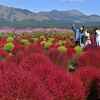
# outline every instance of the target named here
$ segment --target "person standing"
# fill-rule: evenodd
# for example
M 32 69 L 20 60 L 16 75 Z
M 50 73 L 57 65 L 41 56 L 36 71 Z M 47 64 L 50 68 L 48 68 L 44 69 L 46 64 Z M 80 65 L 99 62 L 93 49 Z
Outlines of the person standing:
M 100 30 L 98 29 L 96 29 L 96 42 L 98 48 L 100 45 Z
M 85 44 L 85 34 L 84 29 L 85 29 L 83 25 L 80 29 L 80 46 L 83 48 Z
M 78 28 L 76 28 L 75 24 L 73 24 L 72 29 L 74 33 L 74 40 L 76 45 L 80 45 L 80 29 Z
M 85 47 L 86 47 L 90 45 L 91 45 L 91 41 L 90 34 L 87 30 L 86 28 L 85 33 Z

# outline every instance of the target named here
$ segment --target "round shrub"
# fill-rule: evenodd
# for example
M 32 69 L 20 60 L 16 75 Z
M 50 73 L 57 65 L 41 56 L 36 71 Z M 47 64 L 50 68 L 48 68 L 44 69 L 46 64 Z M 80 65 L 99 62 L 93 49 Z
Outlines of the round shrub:
M 76 76 L 80 78 L 83 83 L 84 88 L 85 86 L 86 91 L 85 92 L 87 97 L 89 95 L 91 91 L 90 90 L 91 86 L 93 82 L 96 82 L 96 84 L 100 83 L 100 72 L 97 68 L 93 67 L 81 67 L 78 69 L 77 70 L 75 73 Z M 95 86 L 96 89 L 98 89 L 98 86 Z M 100 90 L 99 93 L 96 94 L 100 94 Z
M 84 88 L 81 82 L 78 78 L 70 76 L 69 74 L 65 72 L 60 69 L 61 70 L 56 70 L 52 73 L 50 74 L 47 80 L 47 87 L 51 92 L 54 97 L 55 100 L 68 100 L 66 99 L 71 100 L 85 100 Z
M 21 42 L 21 44 L 25 45 L 29 45 L 30 44 L 29 40 L 25 39 L 23 39 L 19 42 Z
M 2 38 L 3 34 L 3 32 L 0 32 L 0 38 Z
M 57 48 L 50 48 L 48 51 L 48 55 L 52 62 L 58 66 L 60 66 L 61 68 L 61 66 L 65 68 L 66 66 L 67 68 L 68 59 L 69 59 L 67 55 L 67 52 L 63 52 L 63 53 L 57 50 Z
M 61 46 L 65 44 L 65 41 L 63 40 L 59 40 L 58 44 Z
M 48 57 L 40 53 L 33 53 L 30 55 L 28 55 L 25 57 L 24 58 L 20 64 L 20 67 L 27 71 L 31 71 L 34 70 L 35 65 L 42 65 L 43 67 L 46 66 L 50 66 L 48 67 L 52 66 L 52 62 L 50 61 Z
M 99 68 L 100 66 L 100 62 L 99 64 L 100 58 L 100 56 L 98 55 L 100 52 L 100 50 L 88 50 L 86 51 L 80 55 L 79 59 L 77 61 L 78 66 L 80 67 L 84 66 L 82 67 L 87 66 L 93 66 Z
M 12 37 L 8 37 L 7 40 L 7 42 L 13 42 L 14 40 L 14 38 Z
M 5 51 L 1 49 L 0 50 L 0 61 L 6 58 L 9 54 Z
M 44 45 L 44 48 L 47 49 L 52 45 L 52 42 L 47 41 Z
M 14 33 L 13 32 L 9 32 L 8 35 L 8 37 L 14 37 Z
M 49 43 L 50 42 L 52 42 L 56 39 L 52 38 L 48 38 Z
M 68 50 L 67 49 L 65 46 L 60 46 L 57 48 L 59 52 L 64 53 Z
M 14 46 L 14 44 L 12 43 L 8 43 L 4 45 L 4 50 L 9 52 L 13 50 Z
M 75 49 L 77 55 L 80 55 L 83 51 L 83 49 L 79 46 L 77 46 L 73 49 Z

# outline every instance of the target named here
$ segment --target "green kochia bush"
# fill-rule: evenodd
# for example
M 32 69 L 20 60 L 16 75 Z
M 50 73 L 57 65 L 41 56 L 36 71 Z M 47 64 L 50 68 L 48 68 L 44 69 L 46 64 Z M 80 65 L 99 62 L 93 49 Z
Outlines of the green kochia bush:
M 13 32 L 9 32 L 8 35 L 8 37 L 14 37 L 14 33 Z
M 3 32 L 0 32 L 0 38 L 2 38 L 3 34 Z
M 83 50 L 80 46 L 77 46 L 73 49 L 75 49 L 77 55 L 80 55 L 81 54 Z
M 67 51 L 67 48 L 65 46 L 61 46 L 57 48 L 59 52 L 63 53 Z
M 47 49 L 52 45 L 52 42 L 47 41 L 44 45 L 44 48 Z
M 61 40 L 57 43 L 60 45 L 64 45 L 65 43 L 65 41 L 63 40 Z
M 29 45 L 30 44 L 29 40 L 25 39 L 23 39 L 19 42 L 21 42 L 21 44 L 25 45 Z
M 14 44 L 12 43 L 7 43 L 6 45 L 5 43 L 4 50 L 10 52 L 13 50 L 14 46 Z
M 13 42 L 14 40 L 14 38 L 12 37 L 8 37 L 7 40 L 7 42 Z

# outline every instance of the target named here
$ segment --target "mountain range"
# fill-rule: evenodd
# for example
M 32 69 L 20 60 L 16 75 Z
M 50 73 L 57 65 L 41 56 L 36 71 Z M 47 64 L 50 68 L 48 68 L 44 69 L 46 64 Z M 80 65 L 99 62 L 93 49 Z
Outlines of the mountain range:
M 80 24 L 84 24 L 88 26 L 100 26 L 100 16 L 98 15 L 87 15 L 77 10 L 72 10 L 60 11 L 56 10 L 48 11 L 34 12 L 30 11 L 26 9 L 22 9 L 18 8 L 10 7 L 2 5 L 0 5 L 0 27 L 70 27 L 73 23 Z

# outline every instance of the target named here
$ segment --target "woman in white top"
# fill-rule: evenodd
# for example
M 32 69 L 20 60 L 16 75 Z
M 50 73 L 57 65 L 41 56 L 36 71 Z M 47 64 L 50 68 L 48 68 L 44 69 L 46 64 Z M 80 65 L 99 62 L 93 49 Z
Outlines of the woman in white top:
M 89 45 L 91 45 L 90 33 L 87 31 L 87 28 L 85 31 L 85 47 Z
M 96 42 L 97 46 L 100 46 L 100 30 L 97 29 L 96 32 Z

